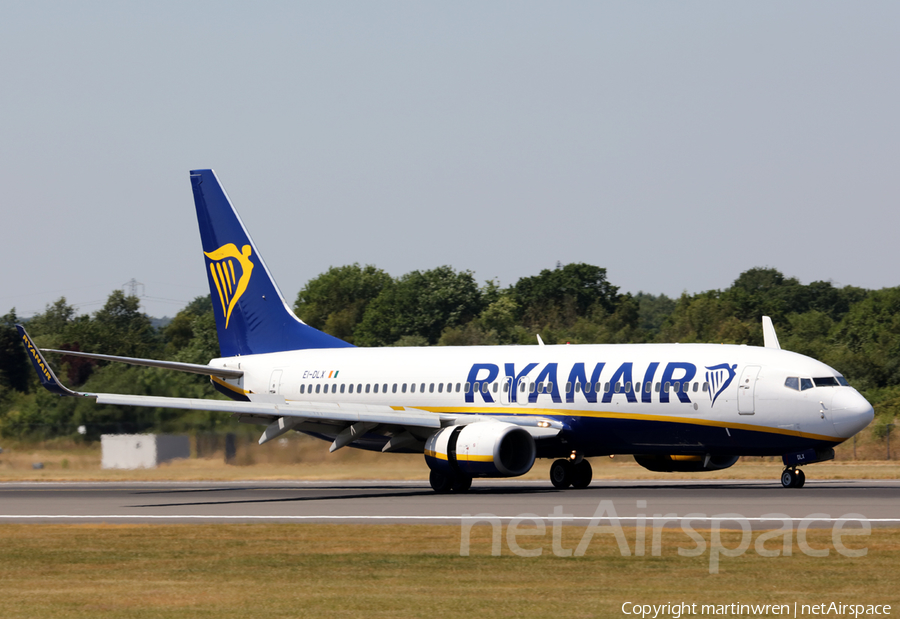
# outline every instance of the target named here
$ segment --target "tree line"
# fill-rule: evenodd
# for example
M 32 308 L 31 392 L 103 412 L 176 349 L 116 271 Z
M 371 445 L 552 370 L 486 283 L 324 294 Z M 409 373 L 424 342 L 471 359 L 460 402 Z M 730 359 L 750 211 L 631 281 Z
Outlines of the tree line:
M 761 315 L 772 316 L 783 348 L 811 356 L 837 369 L 877 407 L 876 434 L 900 411 L 900 287 L 871 290 L 817 281 L 806 285 L 769 267 L 746 270 L 727 288 L 670 298 L 665 295 L 621 293 L 601 267 L 576 262 L 541 271 L 504 288 L 492 281 L 479 285 L 472 273 L 445 266 L 395 277 L 369 264 L 333 267 L 308 282 L 297 295 L 294 312 L 309 325 L 359 346 L 534 345 L 538 334 L 548 344 L 703 342 L 762 345 Z M 0 319 L 0 435 L 28 439 L 75 435 L 79 426 L 85 426 L 88 440 L 106 432 L 185 432 L 224 429 L 234 423 L 223 414 L 95 405 L 92 400 L 57 397 L 40 388 L 13 325 L 19 320 L 14 309 Z M 197 297 L 165 326 L 157 329 L 140 309 L 139 299 L 116 290 L 94 315 L 80 315 L 62 298 L 26 322 L 30 334 L 40 347 L 202 363 L 219 355 L 210 297 Z M 56 355 L 49 358 L 61 379 L 77 390 L 185 397 L 220 397 L 204 377 Z

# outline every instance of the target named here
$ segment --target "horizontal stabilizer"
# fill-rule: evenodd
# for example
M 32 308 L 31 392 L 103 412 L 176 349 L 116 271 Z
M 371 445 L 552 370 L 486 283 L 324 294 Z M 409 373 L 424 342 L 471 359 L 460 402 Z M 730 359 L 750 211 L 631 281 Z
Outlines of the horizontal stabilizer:
M 71 356 L 81 357 L 147 367 L 154 367 L 204 375 L 209 375 L 229 379 L 235 379 L 243 376 L 244 371 L 198 364 L 118 356 L 54 349 L 40 349 L 44 352 L 48 352 Z

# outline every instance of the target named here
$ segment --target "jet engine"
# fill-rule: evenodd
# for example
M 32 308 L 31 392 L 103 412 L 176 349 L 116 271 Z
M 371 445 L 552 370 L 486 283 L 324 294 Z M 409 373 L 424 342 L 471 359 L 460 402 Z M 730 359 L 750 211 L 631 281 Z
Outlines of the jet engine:
M 464 425 L 447 427 L 433 434 L 427 441 L 425 447 L 425 456 L 428 466 L 435 471 L 463 474 L 470 477 L 511 477 L 523 475 L 531 469 L 536 457 L 536 447 L 533 437 L 522 427 L 509 423 L 493 421 L 485 421 Z
M 738 456 L 685 455 L 635 455 L 634 459 L 638 464 L 647 469 L 656 472 L 696 472 L 722 470 L 730 467 L 738 461 Z

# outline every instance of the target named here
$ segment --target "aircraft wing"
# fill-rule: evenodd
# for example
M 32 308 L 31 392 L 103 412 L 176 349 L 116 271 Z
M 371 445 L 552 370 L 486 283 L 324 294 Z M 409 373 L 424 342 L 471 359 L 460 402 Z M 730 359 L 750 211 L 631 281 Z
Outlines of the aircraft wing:
M 281 396 L 266 394 L 253 394 L 249 402 L 239 401 L 100 393 L 77 392 L 65 387 L 59 380 L 23 327 L 16 325 L 31 360 L 45 388 L 58 395 L 93 398 L 100 404 L 210 411 L 228 413 L 269 425 L 260 440 L 261 444 L 291 430 L 322 423 L 339 424 L 348 440 L 342 444 L 335 440 L 338 447 L 351 442 L 353 438 L 379 425 L 398 426 L 429 431 L 452 425 L 462 425 L 484 421 L 503 421 L 524 427 L 536 439 L 556 436 L 563 427 L 557 420 L 512 416 L 500 418 L 477 415 L 434 413 L 414 408 L 377 405 L 287 401 Z M 190 364 L 56 350 L 52 351 L 64 354 L 207 374 L 232 378 L 241 371 Z

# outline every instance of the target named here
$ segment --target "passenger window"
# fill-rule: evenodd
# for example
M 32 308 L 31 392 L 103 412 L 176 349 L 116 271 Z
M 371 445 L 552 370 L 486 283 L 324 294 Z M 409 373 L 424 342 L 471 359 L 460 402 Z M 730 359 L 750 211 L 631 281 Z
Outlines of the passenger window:
M 456 383 L 456 387 L 455 390 L 458 394 L 460 392 L 461 384 L 462 383 Z M 468 387 L 466 390 L 467 393 L 468 389 Z
M 494 382 L 493 385 L 492 391 L 497 394 L 499 383 Z
M 801 378 L 800 381 L 801 387 L 801 391 L 813 388 L 813 383 L 811 379 L 809 378 Z
M 604 386 L 604 391 L 605 393 L 609 393 L 610 389 L 610 383 L 608 382 L 606 382 Z
M 651 391 L 652 383 L 651 381 L 647 381 L 644 385 L 644 392 L 646 393 L 650 393 Z
M 702 387 L 702 391 L 705 393 L 709 391 L 709 384 L 708 382 L 704 382 Z
M 546 392 L 548 393 L 552 393 L 554 390 L 554 383 L 550 382 L 549 381 L 546 385 Z
M 681 385 L 680 382 L 676 381 L 673 385 L 673 391 L 677 394 L 680 390 Z
M 666 393 L 668 393 L 670 389 L 670 384 L 669 382 L 665 382 L 663 386 L 663 391 Z
M 535 393 L 536 386 L 535 383 L 529 383 L 529 393 Z
M 619 393 L 621 384 L 617 382 L 617 383 L 614 384 L 614 393 Z
M 392 386 L 392 393 L 396 393 L 398 385 L 395 382 Z
M 787 377 L 785 380 L 784 386 L 791 389 L 799 391 L 799 377 Z
M 526 385 L 527 384 L 523 381 L 519 383 L 519 391 L 523 393 L 525 392 Z
M 345 393 L 345 384 L 341 384 L 340 387 L 340 393 Z
M 337 392 L 337 384 L 333 384 L 332 386 L 332 390 L 331 391 L 333 394 Z M 343 384 L 342 387 L 343 389 Z
M 572 384 L 571 382 L 567 382 L 565 388 L 565 393 L 570 394 L 568 393 L 572 393 Z
M 434 391 L 435 386 L 434 383 L 431 383 L 429 386 L 429 393 L 433 393 Z
M 387 393 L 388 388 L 388 384 L 383 384 L 382 391 L 383 393 Z M 394 392 L 396 392 L 396 384 L 394 387 Z
M 486 393 L 488 392 L 488 388 L 489 386 L 487 382 L 483 382 L 482 385 L 481 389 L 482 393 Z
M 305 385 L 302 385 L 301 383 L 299 391 L 302 395 L 305 391 Z
M 425 383 L 421 383 L 420 386 L 419 392 L 422 393 L 426 392 L 425 391 Z
M 438 386 L 438 393 L 443 393 L 443 387 L 444 387 L 443 383 L 439 383 Z
M 361 393 L 362 391 L 362 384 L 358 384 L 357 387 L 357 393 Z
M 575 390 L 576 394 L 577 393 L 581 392 L 581 384 L 578 382 L 576 382 L 574 386 Z M 568 388 L 567 391 L 568 393 Z
M 655 385 L 655 390 L 658 394 L 660 392 L 661 388 L 661 383 L 657 382 Z
M 700 384 L 696 382 L 694 383 L 693 384 L 693 389 L 692 389 L 694 393 L 698 392 L 699 385 Z
M 632 384 L 630 381 L 625 383 L 625 391 L 626 393 L 630 393 L 632 389 Z
M 640 382 L 636 382 L 634 386 L 634 389 L 635 393 L 640 393 L 642 389 L 642 383 Z
M 404 393 L 408 392 L 407 391 L 407 384 L 405 383 L 403 383 L 401 388 L 401 392 Z
M 470 387 L 471 387 L 470 383 L 466 382 L 464 385 L 464 393 L 469 393 L 470 391 Z
M 410 387 L 410 391 L 411 393 L 415 393 L 416 389 L 416 384 L 412 383 Z M 404 393 L 406 391 L 405 387 L 405 383 L 404 386 L 404 390 L 403 388 Z
M 365 393 L 370 393 L 370 385 L 372 384 L 366 384 Z M 377 383 L 376 385 L 376 393 L 377 391 Z

